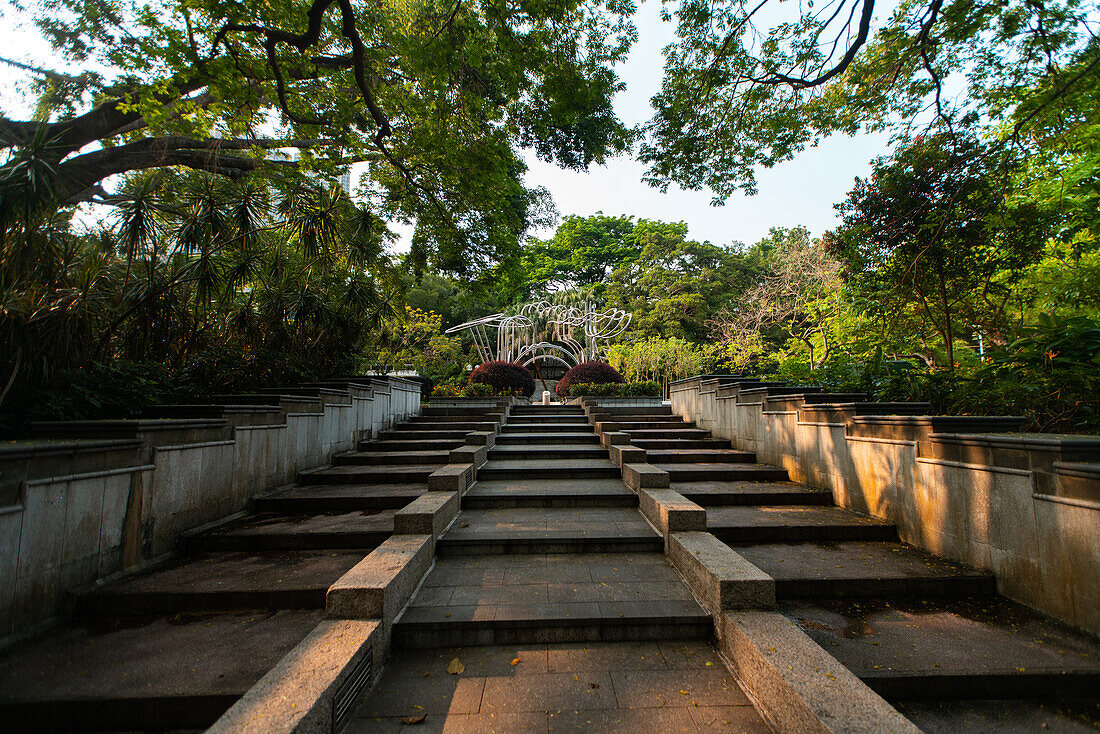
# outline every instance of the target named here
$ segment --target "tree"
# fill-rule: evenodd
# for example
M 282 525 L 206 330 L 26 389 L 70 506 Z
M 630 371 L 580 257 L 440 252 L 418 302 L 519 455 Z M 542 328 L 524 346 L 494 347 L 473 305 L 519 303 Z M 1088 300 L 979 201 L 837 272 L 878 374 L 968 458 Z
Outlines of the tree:
M 0 144 L 12 156 L 0 173 L 0 235 L 10 239 L 21 215 L 86 201 L 113 203 L 120 199 L 105 188 L 111 176 L 148 168 L 189 167 L 233 179 L 307 171 L 334 178 L 355 162 L 365 162 L 367 173 L 362 193 L 375 216 L 415 224 L 413 260 L 422 267 L 430 255 L 442 268 L 465 274 L 517 253 L 519 240 L 529 226 L 549 224 L 552 209 L 545 191 L 525 187 L 519 147 L 532 148 L 540 158 L 579 170 L 627 148 L 632 136 L 611 110 L 611 97 L 621 86 L 610 67 L 623 58 L 636 34 L 628 18 L 634 6 L 622 0 L 553 0 L 539 4 L 471 0 L 359 3 L 348 0 L 289 0 L 237 2 L 167 0 L 141 5 L 85 3 L 81 0 L 52 0 L 36 6 L 36 22 L 61 56 L 90 71 L 74 74 L 10 61 L 38 78 L 39 113 L 33 120 L 0 119 Z
M 631 235 L 641 247 L 641 256 L 612 272 L 606 291 L 608 304 L 633 312 L 632 330 L 637 334 L 652 337 L 676 337 L 697 341 L 707 339 L 706 322 L 747 284 L 748 268 L 740 253 L 734 249 L 687 240 L 687 224 L 640 220 Z
M 832 320 L 839 315 L 844 305 L 841 292 L 840 263 L 828 253 L 822 241 L 811 239 L 806 228 L 798 227 L 791 230 L 773 228 L 761 247 L 774 246 L 771 255 L 771 270 L 720 313 L 711 323 L 719 342 L 732 356 L 751 344 L 758 344 L 762 333 L 776 330 L 802 343 L 808 352 L 810 370 L 827 361 L 831 349 L 830 328 Z M 820 357 L 815 360 L 817 345 L 821 347 Z
M 923 129 L 956 135 L 977 128 L 1024 152 L 1033 152 L 1056 130 L 1078 127 L 1083 112 L 1095 119 L 1095 108 L 1078 92 L 1095 89 L 1100 50 L 1093 27 L 1096 5 L 1087 0 L 976 2 L 969 0 L 902 0 L 887 19 L 875 20 L 876 0 L 839 0 L 795 5 L 794 12 L 774 0 L 746 3 L 739 0 L 685 0 L 676 11 L 679 40 L 667 49 L 663 89 L 654 99 L 656 114 L 649 124 L 640 157 L 649 164 L 648 181 L 665 189 L 673 182 L 692 189 L 711 187 L 718 203 L 739 189 L 755 192 L 755 167 L 777 165 L 830 134 L 893 129 L 903 138 Z M 775 22 L 762 26 L 756 25 L 765 17 Z
M 558 227 L 553 237 L 545 241 L 530 240 L 524 249 L 524 265 L 532 291 L 563 290 L 568 288 L 594 286 L 604 282 L 613 269 L 635 261 L 642 249 L 635 235 L 636 227 L 631 216 L 609 217 L 601 213 L 588 217 L 568 216 Z
M 828 249 L 844 263 L 844 276 L 850 284 L 873 304 L 900 315 L 915 309 L 940 337 L 950 369 L 955 365 L 954 342 L 976 326 L 986 334 L 1004 340 L 1004 309 L 1024 267 L 1038 259 L 1050 228 L 1049 218 L 1029 204 L 1011 206 L 999 181 L 1007 161 L 973 139 L 960 145 L 945 134 L 918 138 L 888 159 L 878 159 L 868 180 L 858 180 L 845 202 L 836 206 L 843 216 L 843 224 L 827 238 Z

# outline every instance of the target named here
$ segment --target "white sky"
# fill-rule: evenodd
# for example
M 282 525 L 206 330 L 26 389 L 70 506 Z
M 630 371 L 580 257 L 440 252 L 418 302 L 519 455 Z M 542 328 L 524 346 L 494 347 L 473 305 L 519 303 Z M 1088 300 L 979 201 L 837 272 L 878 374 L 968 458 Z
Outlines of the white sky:
M 871 159 L 887 152 L 887 135 L 858 135 L 854 137 L 834 136 L 773 169 L 757 170 L 758 195 L 751 197 L 735 193 L 723 207 L 711 207 L 711 191 L 684 191 L 674 187 L 666 195 L 640 181 L 645 167 L 628 157 L 620 157 L 584 173 L 563 170 L 529 157 L 528 185 L 542 185 L 550 191 L 562 215 L 590 215 L 599 211 L 612 216 L 624 214 L 651 219 L 688 222 L 690 238 L 723 244 L 739 241 L 750 244 L 764 237 L 771 226 L 805 226 L 814 234 L 821 234 L 838 222 L 832 205 L 844 199 L 856 176 L 866 175 Z M 643 0 L 635 17 L 639 38 L 627 62 L 617 69 L 627 88 L 615 99 L 615 109 L 627 125 L 642 124 L 651 117 L 650 98 L 659 91 L 663 67 L 662 48 L 674 40 L 675 25 L 659 20 L 660 0 Z M 11 4 L 0 1 L 0 55 L 32 63 L 50 52 L 33 28 L 23 27 Z M 0 64 L 0 110 L 10 115 L 23 116 L 28 103 L 15 84 L 26 76 Z M 404 231 L 398 250 L 407 249 L 408 233 Z M 550 230 L 532 233 L 547 238 Z

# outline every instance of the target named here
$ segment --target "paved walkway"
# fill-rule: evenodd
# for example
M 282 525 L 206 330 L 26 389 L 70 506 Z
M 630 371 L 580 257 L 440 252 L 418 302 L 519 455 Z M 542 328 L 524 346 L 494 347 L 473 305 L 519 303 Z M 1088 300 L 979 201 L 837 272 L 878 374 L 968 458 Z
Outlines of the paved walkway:
M 416 596 L 394 626 L 392 659 L 377 686 L 363 698 L 347 731 L 548 732 L 770 732 L 710 643 L 712 621 L 665 558 L 662 539 L 637 511 L 637 496 L 625 487 L 580 408 L 516 407 L 479 473 L 479 481 L 463 499 L 463 510 L 437 546 L 439 558 Z

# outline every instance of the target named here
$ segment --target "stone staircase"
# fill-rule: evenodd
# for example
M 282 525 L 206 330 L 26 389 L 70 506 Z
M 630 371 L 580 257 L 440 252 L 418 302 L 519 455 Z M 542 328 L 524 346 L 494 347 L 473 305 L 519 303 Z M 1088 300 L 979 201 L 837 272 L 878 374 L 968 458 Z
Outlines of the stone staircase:
M 758 465 L 752 453 L 739 450 L 663 408 L 601 408 L 595 419 L 629 435 L 631 446 L 645 450 L 646 461 L 669 474 L 670 488 L 706 509 L 708 531 L 773 579 L 780 612 L 859 678 L 925 731 L 1086 731 L 1100 723 L 1100 643 L 997 595 L 994 576 L 899 543 L 894 525 L 833 506 L 831 493 L 793 484 L 782 469 Z M 814 402 L 829 400 L 822 394 Z
M 393 533 L 394 513 L 428 490 L 428 475 L 448 462 L 449 451 L 462 445 L 469 430 L 497 428 L 496 420 L 485 420 L 486 408 L 468 416 L 421 416 L 381 433 L 376 440 L 362 443 L 357 451 L 334 457 L 333 466 L 301 473 L 297 486 L 254 499 L 251 510 L 184 534 L 177 555 L 151 568 L 84 591 L 76 597 L 71 623 L 11 648 L 0 657 L 0 731 L 127 730 L 193 729 L 209 726 L 323 619 L 327 588 Z M 251 404 L 278 399 L 278 395 L 220 396 L 220 402 Z
M 769 731 L 711 645 L 713 621 L 663 554 L 663 539 L 638 511 L 638 496 L 626 487 L 580 407 L 514 407 L 452 526 L 438 541 L 436 564 L 393 627 L 393 658 L 374 691 L 365 696 L 348 731 L 400 731 L 402 717 L 426 716 L 430 730 L 465 731 Z

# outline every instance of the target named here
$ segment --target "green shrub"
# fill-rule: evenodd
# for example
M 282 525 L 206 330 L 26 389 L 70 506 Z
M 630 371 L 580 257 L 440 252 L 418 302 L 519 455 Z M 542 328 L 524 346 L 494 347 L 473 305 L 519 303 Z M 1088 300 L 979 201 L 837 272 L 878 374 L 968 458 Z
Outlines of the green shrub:
M 644 381 L 642 382 L 616 383 L 581 383 L 572 385 L 569 389 L 569 395 L 575 397 L 581 396 L 612 397 L 660 396 L 660 385 L 654 381 Z
M 558 397 L 565 397 L 573 394 L 570 389 L 574 385 L 584 383 L 595 384 L 622 383 L 626 382 L 621 374 L 607 363 L 595 361 L 590 361 L 579 364 L 568 370 L 558 382 L 555 389 Z
M 526 368 L 516 363 L 495 360 L 481 364 L 470 373 L 469 380 L 470 384 L 482 383 L 491 387 L 496 395 L 514 395 L 528 397 L 534 393 L 535 387 L 534 379 Z

